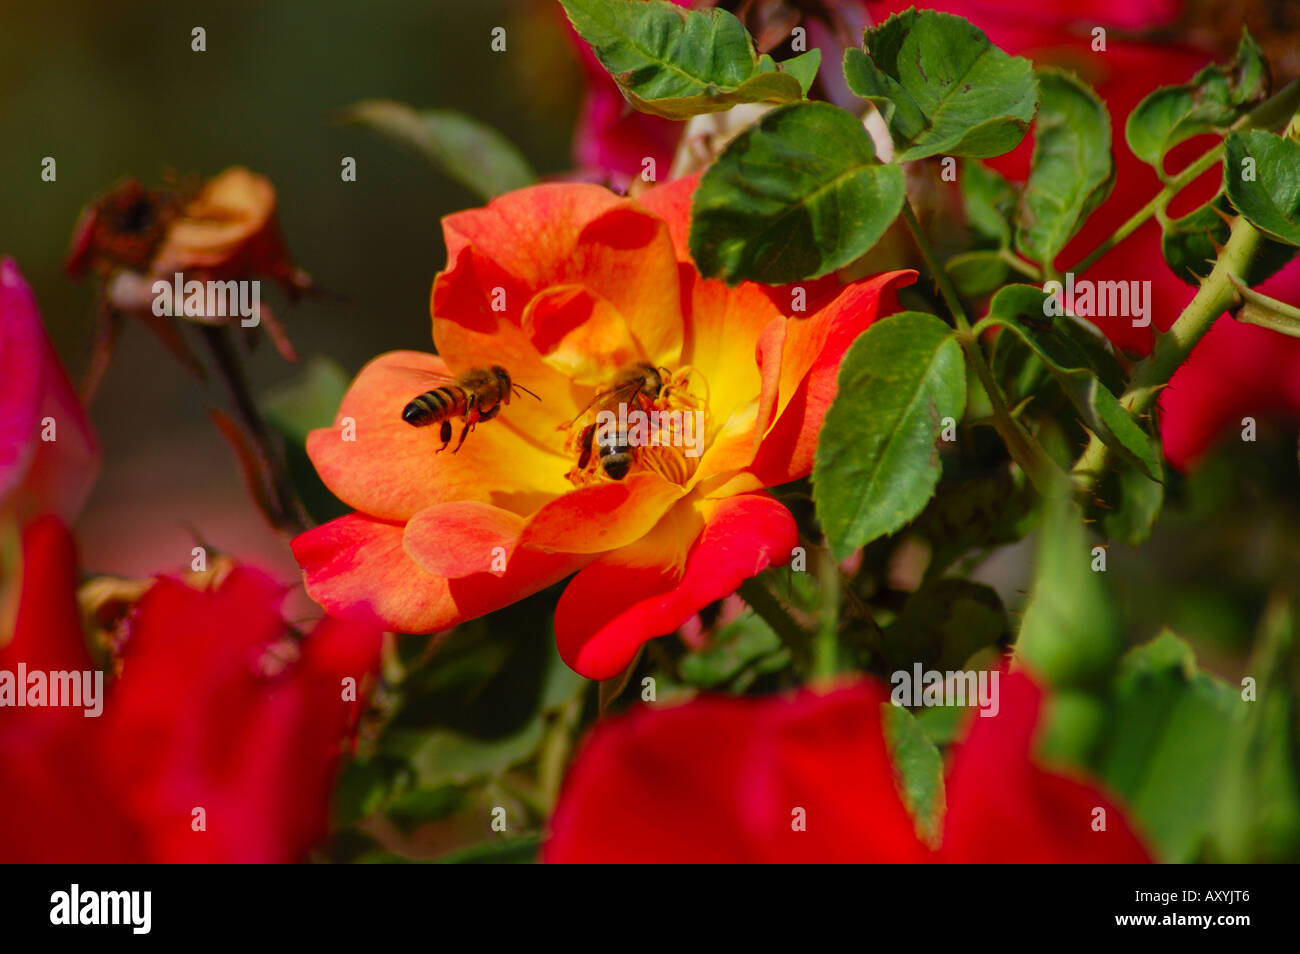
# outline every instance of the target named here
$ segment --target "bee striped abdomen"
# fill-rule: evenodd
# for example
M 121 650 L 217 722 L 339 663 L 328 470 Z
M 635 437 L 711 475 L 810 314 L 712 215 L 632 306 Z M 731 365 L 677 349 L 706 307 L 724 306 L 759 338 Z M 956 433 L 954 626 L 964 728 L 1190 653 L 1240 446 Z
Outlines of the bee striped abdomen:
M 405 422 L 416 427 L 428 426 L 464 414 L 467 403 L 466 392 L 458 386 L 447 386 L 428 391 L 411 400 L 403 410 L 402 417 Z

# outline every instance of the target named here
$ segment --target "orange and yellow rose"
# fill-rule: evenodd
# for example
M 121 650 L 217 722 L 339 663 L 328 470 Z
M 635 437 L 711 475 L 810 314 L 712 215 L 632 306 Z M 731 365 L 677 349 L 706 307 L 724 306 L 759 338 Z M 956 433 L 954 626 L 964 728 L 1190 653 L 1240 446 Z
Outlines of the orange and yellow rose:
M 879 316 L 895 310 L 894 288 L 913 280 L 914 272 L 893 272 L 843 286 L 831 279 L 806 286 L 807 311 L 792 315 L 793 290 L 745 284 L 732 288 L 701 277 L 686 249 L 693 178 L 652 188 L 634 200 L 588 184 L 545 184 L 504 195 L 483 208 L 451 215 L 443 221 L 449 266 L 435 279 L 432 296 L 433 337 L 439 355 L 400 351 L 379 356 L 362 370 L 343 400 L 334 426 L 311 433 L 306 448 L 326 485 L 355 512 L 305 533 L 293 542 L 309 593 L 333 615 L 366 614 L 402 632 L 434 632 L 497 609 L 576 573 L 558 602 L 555 621 L 559 651 L 570 667 L 593 679 L 617 674 L 650 638 L 673 632 L 703 605 L 733 592 L 744 579 L 787 561 L 798 540 L 794 518 L 764 490 L 809 474 L 821 421 L 835 393 L 838 365 L 848 345 Z M 706 427 L 702 454 L 687 459 L 682 448 L 654 448 L 681 456 L 651 467 L 649 455 L 639 456 L 625 480 L 615 480 L 588 469 L 570 479 L 577 461 L 572 423 L 629 362 L 645 361 L 678 376 L 680 400 L 701 406 Z M 474 431 L 458 453 L 438 453 L 437 428 L 413 428 L 401 419 L 405 404 L 430 386 L 428 372 L 454 375 L 498 364 L 543 400 L 518 399 Z

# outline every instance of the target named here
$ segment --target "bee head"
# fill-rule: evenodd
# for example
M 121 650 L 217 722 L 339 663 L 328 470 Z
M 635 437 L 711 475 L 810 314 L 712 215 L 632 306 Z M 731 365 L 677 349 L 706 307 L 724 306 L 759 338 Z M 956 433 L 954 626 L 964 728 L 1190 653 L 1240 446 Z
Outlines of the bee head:
M 499 387 L 503 403 L 509 403 L 512 392 L 512 382 L 507 370 L 500 365 L 493 365 L 490 370 Z

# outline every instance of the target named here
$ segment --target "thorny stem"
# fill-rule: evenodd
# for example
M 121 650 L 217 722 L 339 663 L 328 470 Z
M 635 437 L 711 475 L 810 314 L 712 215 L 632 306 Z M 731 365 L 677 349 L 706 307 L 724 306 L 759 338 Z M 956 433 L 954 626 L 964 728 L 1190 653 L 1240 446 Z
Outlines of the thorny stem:
M 241 423 L 254 443 L 264 469 L 276 512 L 273 517 L 278 528 L 290 532 L 297 533 L 307 530 L 308 524 L 294 492 L 281 456 L 253 398 L 245 375 L 229 336 L 229 328 L 202 324 L 200 331 L 214 359 L 218 372 L 226 385 Z
M 1149 412 L 1158 394 L 1218 317 L 1235 302 L 1237 293 L 1232 279 L 1242 280 L 1262 241 L 1260 233 L 1242 216 L 1232 226 L 1229 240 L 1223 248 L 1212 271 L 1202 282 L 1198 292 L 1169 330 L 1159 338 L 1153 352 L 1135 367 L 1130 386 L 1120 400 L 1123 407 L 1134 417 Z M 1092 494 L 1109 465 L 1110 449 L 1094 435 L 1072 470 L 1071 477 L 1079 494 Z
M 1045 495 L 1055 494 L 1065 483 L 1065 476 L 1057 465 L 1011 413 L 986 361 L 977 337 L 973 333 L 957 292 L 924 233 L 909 202 L 905 200 L 902 209 L 905 221 L 956 324 L 957 335 L 968 364 L 972 368 L 989 398 L 992 409 L 992 423 L 1006 445 L 1010 454 L 1039 492 Z

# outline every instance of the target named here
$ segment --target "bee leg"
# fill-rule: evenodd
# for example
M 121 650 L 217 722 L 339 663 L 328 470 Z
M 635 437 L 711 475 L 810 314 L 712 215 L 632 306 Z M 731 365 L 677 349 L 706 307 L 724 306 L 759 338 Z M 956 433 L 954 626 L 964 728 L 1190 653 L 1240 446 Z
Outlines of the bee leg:
M 461 431 L 459 439 L 453 451 L 453 454 L 457 452 L 463 444 L 468 434 L 474 427 L 480 418 L 477 408 L 471 400 L 465 420 L 465 424 Z
M 581 442 L 581 454 L 578 463 L 578 471 L 585 470 L 590 460 L 592 451 L 592 443 L 595 429 L 595 425 L 588 425 L 582 433 Z
M 446 449 L 450 442 L 452 434 L 452 428 L 450 420 L 445 420 L 441 422 L 440 433 L 440 437 L 442 441 L 442 446 L 434 453 L 439 453 Z

